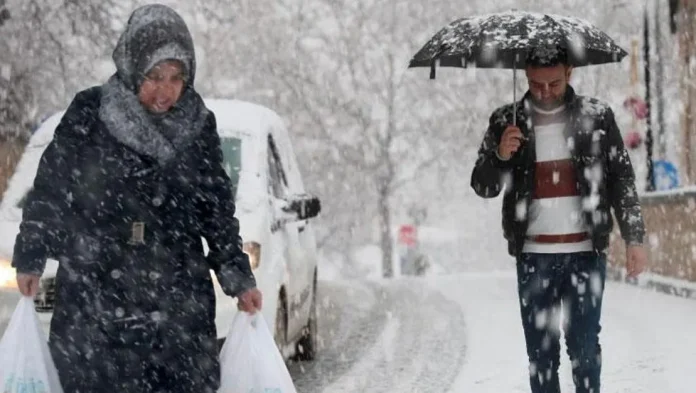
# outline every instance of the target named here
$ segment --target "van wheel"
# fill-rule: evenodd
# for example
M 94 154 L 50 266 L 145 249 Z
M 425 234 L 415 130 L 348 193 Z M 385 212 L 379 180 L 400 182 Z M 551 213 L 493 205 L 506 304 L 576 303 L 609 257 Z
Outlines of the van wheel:
M 274 338 L 279 351 L 283 354 L 287 341 L 287 308 L 286 303 L 285 294 L 283 290 L 280 291 L 276 315 Z
M 318 345 L 318 326 L 316 294 L 316 282 L 313 289 L 312 301 L 307 325 L 303 328 L 302 335 L 296 345 L 296 358 L 300 361 L 312 361 L 316 358 L 316 354 Z

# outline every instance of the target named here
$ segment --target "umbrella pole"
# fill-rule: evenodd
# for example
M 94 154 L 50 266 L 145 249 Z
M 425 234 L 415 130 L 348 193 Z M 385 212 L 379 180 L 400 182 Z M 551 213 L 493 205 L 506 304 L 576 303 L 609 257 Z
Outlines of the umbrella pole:
M 517 78 L 517 74 L 516 61 L 513 64 L 513 125 L 517 126 L 517 105 L 516 92 Z M 516 58 L 515 60 L 517 60 L 517 56 L 516 54 Z

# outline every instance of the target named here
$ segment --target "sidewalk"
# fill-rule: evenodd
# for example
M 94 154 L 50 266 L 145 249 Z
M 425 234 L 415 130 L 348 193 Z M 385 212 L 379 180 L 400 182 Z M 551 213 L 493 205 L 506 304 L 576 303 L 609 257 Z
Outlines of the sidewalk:
M 696 282 L 676 279 L 647 272 L 642 274 L 636 279 L 628 278 L 625 269 L 607 265 L 607 279 L 623 282 L 640 287 L 671 295 L 692 299 L 696 299 Z

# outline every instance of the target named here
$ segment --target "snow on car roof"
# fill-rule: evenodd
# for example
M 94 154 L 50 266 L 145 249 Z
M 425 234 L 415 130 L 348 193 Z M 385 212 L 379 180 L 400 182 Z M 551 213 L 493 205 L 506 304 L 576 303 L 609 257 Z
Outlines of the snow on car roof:
M 53 137 L 55 129 L 64 115 L 65 111 L 61 111 L 51 116 L 43 122 L 40 126 L 33 134 L 26 148 L 39 147 L 44 147 L 49 143 L 50 143 Z
M 15 170 L 14 174 L 10 179 L 6 190 L 2 198 L 2 202 L 0 208 L 3 211 L 9 207 L 16 207 L 17 204 L 32 186 L 41 157 L 46 147 L 51 141 L 53 137 L 55 129 L 59 123 L 64 113 L 64 110 L 53 115 L 43 122 L 39 128 L 34 132 L 20 159 Z
M 283 122 L 279 115 L 274 111 L 264 106 L 244 101 L 228 99 L 204 99 L 206 106 L 215 114 L 218 130 L 221 137 L 235 135 L 227 135 L 228 132 L 241 131 L 259 136 L 265 136 L 270 129 L 283 128 Z
M 215 114 L 218 130 L 221 136 L 230 136 L 225 134 L 232 131 L 243 131 L 254 135 L 265 134 L 269 129 L 283 126 L 283 122 L 279 115 L 274 111 L 264 106 L 245 101 L 229 99 L 204 99 L 206 107 Z M 32 136 L 28 146 L 26 147 L 45 146 L 52 140 L 55 128 L 56 128 L 65 112 L 61 111 L 46 119 Z
M 221 137 L 238 137 L 240 132 L 254 137 L 263 138 L 273 129 L 283 129 L 283 121 L 277 113 L 265 106 L 239 100 L 223 99 L 204 99 L 206 106 L 215 114 L 219 133 Z M 61 111 L 46 119 L 32 136 L 15 170 L 15 174 L 22 174 L 18 176 L 12 175 L 0 206 L 0 210 L 15 206 L 32 186 L 37 169 L 43 152 L 52 139 L 56 128 L 65 112 Z M 247 162 L 248 166 L 253 167 L 252 162 Z

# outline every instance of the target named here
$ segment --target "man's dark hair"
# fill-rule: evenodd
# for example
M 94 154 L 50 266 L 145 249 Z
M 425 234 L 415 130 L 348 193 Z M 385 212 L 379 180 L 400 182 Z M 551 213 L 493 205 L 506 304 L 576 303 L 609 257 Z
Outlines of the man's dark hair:
M 528 52 L 526 59 L 526 65 L 532 67 L 538 68 L 547 67 L 554 67 L 558 65 L 569 65 L 568 58 L 568 54 L 566 49 L 558 46 L 553 47 L 537 47 Z

